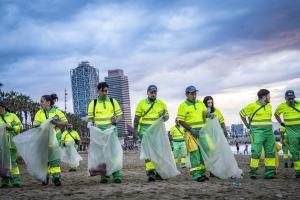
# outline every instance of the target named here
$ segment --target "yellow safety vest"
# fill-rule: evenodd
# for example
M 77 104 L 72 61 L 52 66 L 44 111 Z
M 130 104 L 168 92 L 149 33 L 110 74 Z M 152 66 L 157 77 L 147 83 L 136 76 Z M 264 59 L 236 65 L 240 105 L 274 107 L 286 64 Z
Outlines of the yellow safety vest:
M 113 103 L 113 105 L 109 98 L 108 96 L 105 100 L 103 100 L 98 97 L 96 103 L 96 105 L 94 105 L 94 100 L 93 100 L 89 103 L 88 110 L 88 119 L 94 119 L 94 121 L 95 125 L 99 126 L 100 125 L 107 125 L 112 124 L 111 118 L 115 115 L 116 116 L 120 116 L 122 115 L 122 111 L 118 103 L 115 99 L 112 99 Z
M 272 125 L 272 108 L 270 104 L 263 105 L 258 101 L 255 102 L 248 105 L 240 111 L 240 115 L 243 117 L 249 117 L 249 118 L 253 117 L 251 122 L 251 126 L 261 126 Z
M 298 112 L 290 106 L 285 102 L 283 102 L 277 107 L 275 112 L 279 117 L 282 113 L 283 114 L 283 118 L 285 123 L 285 125 L 289 126 L 294 125 L 300 125 L 300 113 Z M 295 103 L 294 107 L 300 111 L 300 103 L 299 101 L 295 101 Z

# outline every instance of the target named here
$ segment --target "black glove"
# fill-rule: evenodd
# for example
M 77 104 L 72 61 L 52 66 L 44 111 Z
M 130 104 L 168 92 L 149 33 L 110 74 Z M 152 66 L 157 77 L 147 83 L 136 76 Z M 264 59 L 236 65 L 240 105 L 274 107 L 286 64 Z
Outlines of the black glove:
M 286 127 L 285 123 L 281 122 L 283 123 L 280 123 L 281 126 Z
M 11 131 L 13 130 L 13 127 L 8 125 L 6 126 L 6 130 Z
M 251 125 L 247 124 L 245 125 L 247 129 L 250 129 L 250 126 Z
M 133 139 L 135 143 L 137 142 L 139 138 L 139 134 L 137 130 L 133 130 Z
M 199 132 L 192 128 L 191 127 L 190 131 L 192 135 L 196 138 L 200 137 L 199 136 Z
M 208 113 L 207 116 L 208 118 L 213 119 L 215 118 L 215 115 L 210 113 Z

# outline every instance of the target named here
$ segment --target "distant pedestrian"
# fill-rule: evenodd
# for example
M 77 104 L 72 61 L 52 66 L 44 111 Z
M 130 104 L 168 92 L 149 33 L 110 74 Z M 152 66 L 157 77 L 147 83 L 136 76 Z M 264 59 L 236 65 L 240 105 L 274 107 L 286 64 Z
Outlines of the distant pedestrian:
M 239 146 L 238 142 L 236 142 L 236 146 L 237 154 L 239 154 Z
M 245 145 L 244 154 L 245 156 L 246 154 L 249 155 L 248 148 L 248 143 L 246 141 Z

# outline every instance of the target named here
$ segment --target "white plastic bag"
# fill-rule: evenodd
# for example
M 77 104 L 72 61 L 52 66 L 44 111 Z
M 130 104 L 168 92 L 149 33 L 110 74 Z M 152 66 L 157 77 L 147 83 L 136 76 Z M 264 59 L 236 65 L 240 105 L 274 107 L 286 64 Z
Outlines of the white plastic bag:
M 37 128 L 33 128 L 18 135 L 13 138 L 13 140 L 16 145 L 17 149 L 19 153 L 26 163 L 28 172 L 34 177 L 42 181 L 46 181 L 47 175 L 48 161 L 55 160 L 60 158 L 60 148 L 59 148 L 54 129 L 50 122 L 51 119 L 46 120 L 41 126 Z
M 167 132 L 165 128 L 164 122 L 162 118 L 160 118 L 152 125 L 148 128 L 143 136 L 141 144 L 141 152 L 140 159 L 143 160 L 150 159 L 154 164 L 156 170 L 163 179 L 173 177 L 178 175 L 181 173 L 177 169 L 175 161 L 169 140 Z
M 62 148 L 61 153 L 61 161 L 68 164 L 72 167 L 77 167 L 79 166 L 79 162 L 83 159 L 82 158 L 77 151 L 75 147 L 75 145 L 74 141 L 70 141 L 65 144 L 65 147 Z
M 226 139 L 218 121 L 216 117 L 215 119 L 208 119 L 204 127 L 201 129 L 199 139 L 201 153 L 207 170 L 214 174 L 216 176 L 222 179 L 233 178 L 241 178 L 242 172 L 239 168 L 229 145 Z
M 0 177 L 3 178 L 10 178 L 12 177 L 11 170 L 11 161 L 10 150 L 10 146 L 8 142 L 8 140 L 5 129 L 6 127 L 6 125 L 0 125 Z
M 104 175 L 108 176 L 112 175 L 112 173 L 122 169 L 123 165 L 123 150 L 117 136 L 115 133 L 116 126 L 113 126 L 103 131 L 96 127 L 89 124 L 88 127 L 90 131 L 90 143 L 88 153 L 88 168 L 90 176 L 100 175 Z

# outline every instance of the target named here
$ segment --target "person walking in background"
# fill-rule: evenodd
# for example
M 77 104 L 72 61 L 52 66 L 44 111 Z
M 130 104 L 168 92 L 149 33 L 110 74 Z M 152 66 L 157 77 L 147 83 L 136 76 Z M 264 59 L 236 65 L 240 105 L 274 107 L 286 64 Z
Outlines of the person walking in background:
M 73 130 L 73 126 L 72 124 L 68 124 L 66 130 L 64 131 L 62 135 L 62 139 L 61 146 L 65 146 L 66 144 L 66 143 L 74 141 L 74 145 L 77 151 L 79 146 L 80 141 L 80 137 L 77 131 Z M 69 172 L 70 171 L 77 171 L 76 166 L 70 166 Z
M 179 162 L 181 167 L 184 168 L 186 168 L 186 156 L 187 156 L 185 140 L 184 141 L 185 132 L 184 128 L 181 126 L 180 125 L 178 120 L 176 118 L 175 122 L 175 126 L 173 126 L 170 130 L 170 134 L 172 138 L 173 144 L 173 151 L 176 164 Z

